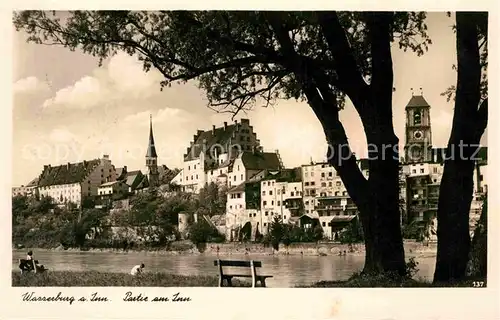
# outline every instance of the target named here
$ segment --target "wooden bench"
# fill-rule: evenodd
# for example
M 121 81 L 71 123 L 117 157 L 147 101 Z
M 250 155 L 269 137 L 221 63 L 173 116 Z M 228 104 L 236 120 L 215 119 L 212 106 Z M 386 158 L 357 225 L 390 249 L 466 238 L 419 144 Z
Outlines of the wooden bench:
M 214 260 L 214 266 L 219 266 L 219 287 L 223 287 L 223 281 L 226 280 L 228 286 L 232 286 L 232 278 L 237 277 L 252 278 L 252 287 L 256 287 L 258 281 L 259 283 L 260 281 L 261 287 L 267 287 L 265 282 L 267 278 L 271 278 L 274 276 L 266 275 L 257 275 L 256 268 L 262 267 L 262 262 L 250 260 L 251 261 L 233 260 Z M 252 274 L 225 274 L 222 267 L 240 267 L 249 268 Z

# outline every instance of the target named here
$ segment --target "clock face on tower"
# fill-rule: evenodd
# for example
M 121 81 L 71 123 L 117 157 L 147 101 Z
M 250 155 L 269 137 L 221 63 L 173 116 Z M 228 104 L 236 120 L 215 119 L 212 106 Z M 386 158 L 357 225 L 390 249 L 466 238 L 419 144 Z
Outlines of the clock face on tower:
M 423 138 L 423 132 L 419 130 L 415 131 L 413 135 L 416 140 L 422 140 Z

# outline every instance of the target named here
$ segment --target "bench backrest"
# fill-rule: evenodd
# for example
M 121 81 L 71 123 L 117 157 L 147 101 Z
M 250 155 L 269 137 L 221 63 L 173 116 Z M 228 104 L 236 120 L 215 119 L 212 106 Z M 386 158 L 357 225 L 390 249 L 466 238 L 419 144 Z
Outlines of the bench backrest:
M 244 261 L 246 260 L 214 260 L 214 266 L 229 267 L 251 267 L 251 262 L 250 260 Z M 253 266 L 256 267 L 262 267 L 262 262 L 260 261 L 253 261 Z

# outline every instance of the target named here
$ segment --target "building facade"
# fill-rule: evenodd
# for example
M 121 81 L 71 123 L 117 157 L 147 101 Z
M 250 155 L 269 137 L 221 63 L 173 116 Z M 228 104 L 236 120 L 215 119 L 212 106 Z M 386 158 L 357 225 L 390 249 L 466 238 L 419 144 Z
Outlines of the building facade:
M 97 159 L 78 163 L 71 163 L 57 166 L 45 165 L 43 170 L 39 178 L 38 189 L 40 196 L 48 196 L 53 198 L 57 204 L 63 204 L 71 202 L 80 206 L 84 198 L 98 195 L 98 189 L 104 182 L 116 181 L 116 171 L 110 160 L 108 155 L 104 155 L 101 159 Z

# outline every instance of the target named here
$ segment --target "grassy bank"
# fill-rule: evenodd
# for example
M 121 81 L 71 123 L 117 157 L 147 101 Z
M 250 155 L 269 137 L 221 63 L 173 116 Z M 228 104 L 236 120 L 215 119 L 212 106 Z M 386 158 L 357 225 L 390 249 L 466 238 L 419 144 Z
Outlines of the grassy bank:
M 186 276 L 163 273 L 145 273 L 138 276 L 134 276 L 123 273 L 107 273 L 92 271 L 81 272 L 61 271 L 51 271 L 41 274 L 30 273 L 21 275 L 19 272 L 12 272 L 12 286 L 17 287 L 42 287 L 46 286 L 61 287 L 65 286 L 70 287 L 104 287 L 108 286 L 137 287 L 218 287 L 218 278 L 209 276 Z M 232 282 L 234 286 L 245 286 L 248 284 L 236 280 Z
M 486 287 L 486 281 L 483 279 L 467 279 L 462 281 L 447 283 L 432 283 L 427 281 L 404 278 L 405 279 L 399 279 L 385 275 L 362 275 L 356 274 L 346 281 L 323 281 L 317 282 L 309 286 L 303 286 L 301 287 L 314 288 L 336 288 L 334 287 L 343 288 L 343 287 L 350 288 L 371 288 L 384 287 L 388 288 L 409 287 L 479 287 L 477 286 Z

